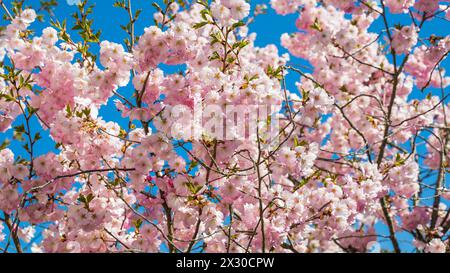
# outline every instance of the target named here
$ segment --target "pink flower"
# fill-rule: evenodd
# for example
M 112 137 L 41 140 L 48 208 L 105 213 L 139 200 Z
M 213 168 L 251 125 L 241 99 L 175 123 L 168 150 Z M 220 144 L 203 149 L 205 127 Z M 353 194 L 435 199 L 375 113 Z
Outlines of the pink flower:
M 47 44 L 47 45 L 51 46 L 55 45 L 58 40 L 58 34 L 56 30 L 50 27 L 43 29 L 43 36 L 42 34 L 43 43 Z
M 415 1 L 413 0 L 388 0 L 386 1 L 385 2 L 387 7 L 389 7 L 391 13 L 407 13 L 409 9 L 409 8 L 413 6 Z
M 412 26 L 404 26 L 399 29 L 395 29 L 393 32 L 392 38 L 393 40 L 391 45 L 398 55 L 399 54 L 406 54 L 410 52 L 413 46 L 417 44 L 417 41 L 418 35 L 414 25 L 410 25 Z
M 446 251 L 446 245 L 442 240 L 438 239 L 434 239 L 425 247 L 425 251 L 427 252 L 434 253 L 445 253 Z
M 422 12 L 426 12 L 426 13 L 430 14 L 437 10 L 439 7 L 439 1 L 437 0 L 419 0 L 413 5 L 415 6 L 413 7 Z

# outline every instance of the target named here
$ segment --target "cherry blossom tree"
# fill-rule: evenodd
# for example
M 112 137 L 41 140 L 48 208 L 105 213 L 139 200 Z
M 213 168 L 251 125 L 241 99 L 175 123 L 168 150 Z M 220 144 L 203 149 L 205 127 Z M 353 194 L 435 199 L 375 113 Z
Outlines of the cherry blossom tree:
M 149 21 L 142 36 L 136 35 L 136 23 L 141 11 L 133 9 L 133 0 L 118 0 L 114 4 L 129 23 L 122 26 L 128 37 L 125 41 L 104 41 L 92 23 L 93 7 L 84 0 L 77 5 L 73 26 L 53 16 L 52 1 L 41 1 L 42 8 L 34 10 L 21 1 L 6 4 L 0 1 L 8 25 L 3 28 L 0 39 L 0 132 L 13 132 L 17 150 L 6 140 L 0 147 L 0 245 L 2 252 L 201 252 L 242 253 L 369 252 L 375 242 L 387 251 L 450 252 L 450 187 L 446 180 L 450 160 L 448 87 L 450 80 L 443 67 L 450 49 L 450 36 L 430 35 L 427 26 L 436 19 L 448 30 L 450 6 L 435 0 L 272 0 L 269 5 L 251 4 L 244 0 L 182 1 L 167 0 L 153 4 L 154 22 Z M 281 16 L 297 12 L 297 32 L 283 35 L 280 42 L 290 53 L 281 55 L 275 45 L 255 46 L 256 35 L 248 30 L 251 24 L 270 7 Z M 126 122 L 110 121 L 99 113 L 110 102 Z M 35 33 L 32 28 L 42 17 L 39 12 L 48 12 L 53 20 L 41 33 Z M 41 156 L 35 151 L 43 142 L 44 137 L 55 143 Z M 295 90 L 288 90 L 287 74 L 299 75 Z M 290 60 L 295 57 L 305 60 L 310 67 L 298 65 Z M 166 66 L 179 67 L 179 73 L 168 73 Z M 409 23 L 395 24 L 397 17 L 407 18 Z M 383 26 L 375 32 L 372 27 L 377 24 Z

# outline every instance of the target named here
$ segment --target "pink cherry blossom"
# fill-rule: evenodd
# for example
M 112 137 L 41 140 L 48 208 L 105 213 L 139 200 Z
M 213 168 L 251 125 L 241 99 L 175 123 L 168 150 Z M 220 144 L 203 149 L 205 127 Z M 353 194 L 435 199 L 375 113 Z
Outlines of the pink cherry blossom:
M 446 90 L 450 81 L 444 68 L 450 47 L 449 35 L 432 35 L 431 23 L 448 24 L 443 18 L 446 8 L 437 1 L 396 0 L 392 1 L 282 0 L 268 1 L 279 16 L 295 13 L 299 17 L 290 24 L 298 30 L 281 35 L 280 41 L 287 54 L 274 44 L 260 45 L 261 32 L 255 33 L 251 23 L 264 18 L 265 5 L 253 6 L 245 0 L 215 0 L 180 4 L 170 0 L 153 14 L 154 23 L 146 21 L 144 29 L 137 29 L 138 14 L 125 2 L 123 8 L 129 13 L 126 42 L 102 40 L 88 17 L 80 14 L 77 26 L 35 21 L 40 10 L 14 8 L 0 39 L 0 130 L 5 141 L 0 144 L 0 242 L 5 242 L 6 252 L 179 252 L 260 253 L 371 252 L 373 246 L 383 241 L 382 249 L 399 253 L 414 248 L 415 252 L 448 252 L 450 225 L 448 172 L 450 107 Z M 280 33 L 293 29 L 283 25 Z M 38 24 L 42 32 L 31 31 Z M 298 65 L 300 57 L 308 66 Z

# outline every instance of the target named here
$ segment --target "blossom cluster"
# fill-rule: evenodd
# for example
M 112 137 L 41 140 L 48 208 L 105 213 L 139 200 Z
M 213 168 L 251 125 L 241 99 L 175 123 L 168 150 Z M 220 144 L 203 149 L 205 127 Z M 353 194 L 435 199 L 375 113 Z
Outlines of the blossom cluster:
M 130 45 L 99 40 L 99 55 L 88 53 L 87 40 L 75 42 L 61 25 L 55 24 L 33 37 L 30 27 L 37 17 L 33 9 L 20 10 L 10 21 L 0 38 L 1 77 L 0 84 L 0 132 L 14 132 L 15 141 L 21 143 L 25 153 L 10 147 L 0 147 L 0 242 L 7 242 L 15 251 L 52 252 L 191 252 L 367 252 L 375 241 L 388 237 L 395 252 L 403 251 L 396 237 L 401 230 L 410 233 L 415 250 L 423 252 L 449 252 L 450 211 L 448 205 L 450 190 L 444 182 L 450 161 L 449 107 L 445 98 L 450 79 L 441 66 L 450 49 L 450 37 L 424 36 L 420 32 L 431 21 L 448 10 L 436 1 L 271 0 L 272 8 L 280 15 L 299 12 L 295 25 L 299 32 L 281 35 L 281 43 L 290 53 L 281 55 L 276 45 L 256 46 L 256 34 L 248 31 L 253 18 L 250 4 L 243 0 L 215 0 L 182 5 L 170 0 L 154 14 L 155 25 L 146 27 L 138 40 L 130 30 Z M 240 113 L 248 122 L 251 112 L 227 113 L 228 106 L 250 108 L 258 106 L 266 110 L 256 117 L 256 125 L 240 124 L 230 130 Z M 34 120 L 56 146 L 42 155 L 34 151 L 41 138 L 30 125 Z M 241 128 L 247 138 L 219 138 L 215 132 L 200 130 L 204 123 L 219 124 L 213 131 L 225 130 L 235 136 Z M 388 12 L 410 14 L 411 24 L 391 26 L 387 19 Z M 126 122 L 110 121 L 101 109 L 112 105 Z M 292 56 L 306 60 L 313 67 L 307 72 L 290 64 Z M 296 90 L 288 90 L 285 79 L 288 73 L 299 74 Z M 416 89 L 426 90 L 437 88 L 443 94 L 412 98 Z M 371 30 L 375 22 L 387 24 L 379 34 Z M 198 107 L 205 112 L 198 123 L 192 121 Z M 167 73 L 164 66 L 176 66 L 181 73 Z M 386 226 L 386 235 L 376 228 L 379 223 Z M 198 135 L 186 134 L 187 130 L 202 132 Z M 122 5 L 132 14 L 131 6 Z

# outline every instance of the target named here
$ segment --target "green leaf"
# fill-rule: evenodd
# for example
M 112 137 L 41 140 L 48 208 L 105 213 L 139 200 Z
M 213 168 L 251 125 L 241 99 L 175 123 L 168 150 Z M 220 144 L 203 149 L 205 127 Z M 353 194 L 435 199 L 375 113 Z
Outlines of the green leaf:
M 13 138 L 16 140 L 22 141 L 24 140 L 23 135 L 25 133 L 25 129 L 23 123 L 22 125 L 14 126 L 13 129 L 14 130 L 13 134 Z
M 69 117 L 71 117 L 73 112 L 72 112 L 71 108 L 69 104 L 67 104 L 66 108 L 66 112 Z
M 188 169 L 189 171 L 192 170 L 198 166 L 200 164 L 196 161 L 191 161 Z
M 0 146 L 0 151 L 5 149 L 10 145 L 10 141 L 7 139 L 6 138 Z
M 248 45 L 250 42 L 247 40 L 243 40 L 241 41 L 235 42 L 232 47 L 232 49 L 237 49 L 237 48 L 241 49 Z
M 311 28 L 316 30 L 320 32 L 324 31 L 323 30 L 317 18 L 316 18 L 313 24 L 312 26 L 311 24 Z
M 235 28 L 241 27 L 247 25 L 242 21 L 238 21 L 240 22 L 235 23 L 232 25 L 232 29 L 237 29 Z
M 210 61 L 218 59 L 220 59 L 220 56 L 216 50 L 215 52 L 213 52 L 212 56 L 209 57 L 209 59 Z
M 136 227 L 137 230 L 139 230 L 143 223 L 142 219 L 140 218 L 139 218 L 133 222 L 135 227 Z
M 205 21 L 208 21 L 207 15 L 210 15 L 208 16 L 212 17 L 211 14 L 211 12 L 207 9 L 203 9 L 200 13 L 202 17 Z
M 163 11 L 161 7 L 155 2 L 152 2 L 152 6 L 154 6 L 159 12 L 163 13 Z
M 82 203 L 86 203 L 86 197 L 82 194 L 80 194 L 79 198 L 77 200 Z
M 91 192 L 86 198 L 87 203 L 90 203 L 94 198 L 94 196 Z
M 8 102 L 15 101 L 15 97 L 12 96 L 8 94 L 0 94 L 0 98 L 2 98 L 6 101 Z
M 120 1 L 115 1 L 113 5 L 113 7 L 126 8 L 125 3 L 125 1 L 123 0 L 118 0 Z
M 38 140 L 42 139 L 42 138 L 39 132 L 37 132 L 34 137 L 34 142 L 37 142 Z
M 294 147 L 299 147 L 300 145 L 299 141 L 297 136 L 294 136 Z
M 208 24 L 210 22 L 205 21 L 203 22 L 197 23 L 193 25 L 194 30 L 195 29 L 198 29 Z

